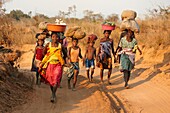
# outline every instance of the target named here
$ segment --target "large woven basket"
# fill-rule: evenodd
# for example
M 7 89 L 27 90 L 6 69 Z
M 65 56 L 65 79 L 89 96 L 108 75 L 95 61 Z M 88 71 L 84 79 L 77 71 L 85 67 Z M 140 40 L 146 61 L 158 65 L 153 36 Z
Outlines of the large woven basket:
M 49 31 L 60 32 L 64 32 L 66 28 L 66 25 L 61 25 L 51 24 L 47 24 L 47 28 Z

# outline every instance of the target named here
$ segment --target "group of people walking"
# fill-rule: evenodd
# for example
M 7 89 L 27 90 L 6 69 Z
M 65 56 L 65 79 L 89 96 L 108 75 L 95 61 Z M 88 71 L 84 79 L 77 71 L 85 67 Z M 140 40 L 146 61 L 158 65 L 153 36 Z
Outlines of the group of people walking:
M 132 31 L 128 29 L 124 31 L 125 35 L 124 36 L 120 38 L 119 45 L 116 51 L 114 51 L 113 39 L 110 38 L 111 32 L 113 31 L 109 30 L 104 30 L 103 35 L 105 36 L 104 37 L 100 39 L 100 43 L 98 52 L 94 46 L 95 42 L 96 41 L 92 40 L 88 41 L 84 57 L 82 56 L 81 49 L 78 45 L 78 41 L 80 41 L 76 38 L 72 37 L 72 43 L 71 47 L 67 48 L 66 42 L 67 41 L 62 38 L 61 40 L 61 34 L 57 32 L 52 32 L 51 35 L 51 40 L 45 45 L 44 46 L 45 39 L 38 38 L 42 35 L 37 36 L 37 43 L 35 51 L 35 57 L 34 62 L 36 62 L 36 84 L 38 85 L 40 84 L 40 80 L 49 84 L 51 89 L 52 94 L 51 98 L 51 102 L 55 102 L 56 100 L 56 92 L 58 87 L 60 87 L 60 83 L 62 79 L 63 67 L 65 66 L 69 68 L 67 71 L 68 83 L 68 88 L 73 90 L 74 91 L 76 90 L 76 86 L 78 74 L 80 69 L 79 64 L 79 58 L 83 60 L 83 65 L 85 65 L 87 74 L 87 78 L 88 78 L 90 82 L 93 81 L 93 77 L 95 66 L 99 67 L 100 69 L 100 76 L 102 84 L 103 82 L 103 75 L 104 69 L 108 69 L 108 84 L 111 85 L 110 79 L 112 72 L 112 59 L 115 63 L 117 61 L 116 54 L 118 53 L 120 57 L 120 70 L 123 74 L 125 83 L 125 87 L 127 88 L 129 87 L 128 83 L 131 73 L 132 68 L 133 70 L 136 50 L 140 50 L 139 51 L 141 55 L 142 53 L 137 44 L 133 31 Z M 71 81 L 73 77 L 73 83 L 71 86 Z M 92 35 L 95 36 L 97 35 Z

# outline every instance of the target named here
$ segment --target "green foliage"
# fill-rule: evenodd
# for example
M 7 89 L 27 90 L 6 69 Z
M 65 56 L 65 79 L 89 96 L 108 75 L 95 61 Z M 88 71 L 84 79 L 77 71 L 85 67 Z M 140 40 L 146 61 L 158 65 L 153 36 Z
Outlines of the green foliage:
M 114 22 L 110 22 L 106 21 L 101 24 L 104 25 L 115 26 L 115 23 Z
M 25 14 L 20 10 L 12 10 L 9 14 L 9 16 L 17 20 L 20 20 L 22 18 L 31 18 L 29 15 Z
M 49 17 L 43 14 L 37 14 L 34 16 L 40 17 L 38 18 L 49 19 Z

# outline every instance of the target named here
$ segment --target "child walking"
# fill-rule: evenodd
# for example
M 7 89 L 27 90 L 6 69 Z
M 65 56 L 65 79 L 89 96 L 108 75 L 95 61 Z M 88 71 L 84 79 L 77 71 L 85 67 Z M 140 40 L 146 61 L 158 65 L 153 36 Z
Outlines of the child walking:
M 72 45 L 73 46 L 69 47 L 68 52 L 68 57 L 69 61 L 72 66 L 71 66 L 73 70 L 73 72 L 68 78 L 68 88 L 71 89 L 71 87 L 70 82 L 72 78 L 74 78 L 73 83 L 73 85 L 72 90 L 75 91 L 75 89 L 76 91 L 75 86 L 77 82 L 77 77 L 79 73 L 79 56 L 82 60 L 83 58 L 81 54 L 81 48 L 77 45 L 78 43 L 78 39 L 74 38 L 72 38 Z
M 90 41 L 88 44 L 88 48 L 87 46 L 84 58 L 85 65 L 87 74 L 87 77 L 91 83 L 93 81 L 93 77 L 95 66 L 94 59 L 95 61 L 96 55 L 96 49 L 97 48 L 93 47 L 95 42 L 94 41 Z M 89 76 L 90 69 L 91 67 L 91 73 L 89 78 Z
M 35 49 L 35 54 L 34 52 L 35 57 L 34 64 L 36 67 L 36 85 L 40 85 L 40 75 L 38 71 L 40 65 L 39 65 L 43 58 L 43 53 L 44 45 L 43 47 L 44 41 L 43 39 L 38 39 L 36 48 Z

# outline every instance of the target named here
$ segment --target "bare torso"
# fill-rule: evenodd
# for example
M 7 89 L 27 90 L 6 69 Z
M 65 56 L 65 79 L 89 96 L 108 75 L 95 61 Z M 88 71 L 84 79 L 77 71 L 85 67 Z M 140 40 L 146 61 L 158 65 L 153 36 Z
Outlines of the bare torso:
M 80 55 L 79 51 L 80 53 L 80 48 L 78 47 L 73 48 L 75 47 L 71 47 L 70 50 L 70 58 L 71 62 L 78 62 L 79 60 L 79 53 Z
M 93 47 L 87 47 L 86 56 L 87 59 L 90 60 L 94 59 L 96 55 L 96 49 Z

